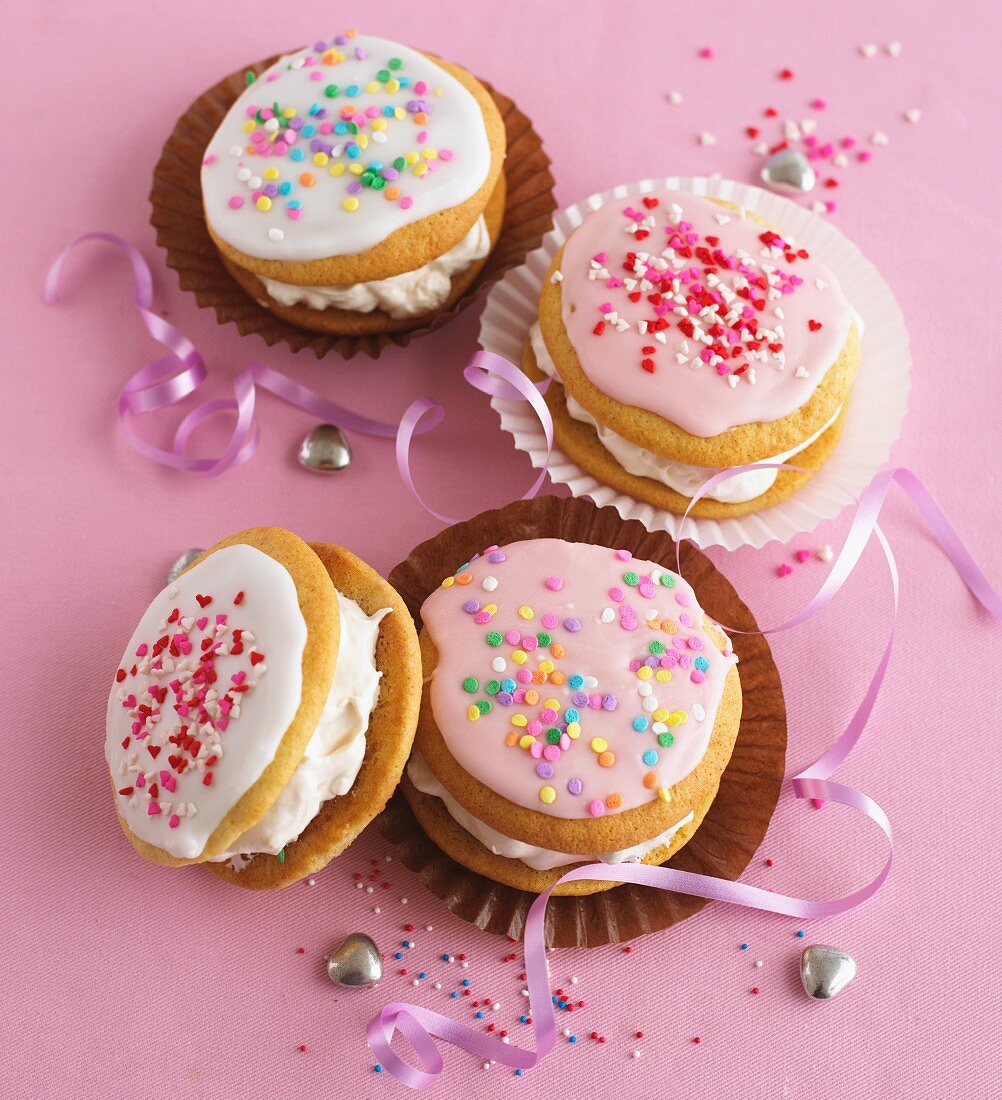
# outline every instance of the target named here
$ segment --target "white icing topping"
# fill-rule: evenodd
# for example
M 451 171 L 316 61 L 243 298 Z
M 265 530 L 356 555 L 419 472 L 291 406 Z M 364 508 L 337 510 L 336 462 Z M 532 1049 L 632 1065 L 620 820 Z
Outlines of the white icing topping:
M 264 277 L 260 277 L 270 297 L 286 307 L 301 303 L 316 311 L 333 307 L 365 314 L 379 308 L 394 318 L 407 318 L 436 310 L 447 300 L 452 288 L 451 277 L 468 269 L 474 262 L 489 254 L 491 242 L 485 219 L 481 216 L 460 243 L 442 255 L 419 268 L 376 281 L 334 286 L 299 286 Z
M 490 170 L 491 154 L 481 109 L 472 94 L 440 65 L 413 49 L 376 37 L 360 35 L 283 56 L 238 97 L 208 144 L 200 176 L 207 222 L 219 237 L 246 255 L 288 263 L 366 252 L 400 228 L 467 201 L 481 188 Z M 364 185 L 356 167 L 382 177 L 379 189 Z M 410 158 L 403 170 L 392 167 L 399 158 Z M 283 117 L 270 117 L 276 102 Z
M 625 439 L 600 422 L 565 389 L 566 406 L 571 417 L 594 428 L 600 443 L 630 473 L 657 481 L 690 498 L 719 469 L 686 464 L 659 456 Z M 752 500 L 768 491 L 774 484 L 779 471 L 772 469 L 760 469 L 738 474 L 711 489 L 704 497 L 727 503 L 740 503 Z M 531 329 L 532 346 L 539 368 L 552 378 L 559 378 L 537 322 Z M 810 446 L 836 421 L 841 411 L 841 405 L 825 425 L 796 447 L 781 454 L 759 460 L 763 463 L 784 463 Z
M 494 854 L 519 860 L 535 870 L 544 871 L 584 862 L 602 862 L 612 864 L 639 861 L 650 851 L 669 842 L 676 832 L 694 818 L 691 812 L 669 829 L 655 837 L 625 850 L 589 855 L 564 853 L 520 842 L 495 830 L 465 810 L 437 779 L 421 754 L 415 749 L 408 764 L 408 778 L 418 790 L 441 800 L 452 817 L 460 826 Z
M 302 657 L 308 630 L 300 608 L 295 581 L 280 563 L 252 546 L 236 545 L 217 550 L 162 591 L 152 600 L 127 646 L 119 667 L 128 675 L 113 685 L 108 702 L 105 756 L 117 790 L 133 788 L 134 793 L 117 796 L 117 808 L 134 835 L 178 858 L 198 858 L 212 832 L 268 766 L 299 707 L 302 690 Z M 186 715 L 175 710 L 174 683 L 186 698 L 198 687 L 190 680 L 202 657 L 201 638 L 213 637 L 223 648 L 212 662 L 217 678 L 206 704 L 213 719 L 201 722 L 197 705 Z M 169 756 L 182 751 L 168 739 L 177 735 L 184 724 L 202 747 L 179 774 L 169 763 Z M 181 633 L 192 652 L 152 658 L 152 642 Z M 147 724 L 149 736 L 137 737 L 138 707 L 150 702 L 149 689 L 165 693 L 163 703 L 152 702 L 156 718 Z M 228 718 L 219 716 L 218 703 L 236 676 L 250 689 L 238 695 Z M 234 628 L 245 630 L 243 653 L 229 653 Z M 250 651 L 265 655 L 266 661 L 253 665 Z M 181 619 L 170 625 L 166 621 L 176 607 Z M 198 594 L 213 601 L 200 608 Z M 244 594 L 239 605 L 233 603 L 239 592 Z M 203 779 L 211 771 L 210 786 Z M 159 796 L 150 797 L 155 784 Z
M 369 719 L 378 697 L 381 674 L 376 668 L 374 655 L 381 620 L 391 609 L 382 609 L 370 617 L 353 601 L 337 592 L 340 615 L 340 642 L 334 678 L 323 713 L 302 760 L 288 783 L 262 818 L 235 841 L 230 850 L 215 858 L 219 862 L 230 859 L 235 870 L 241 870 L 255 853 L 276 855 L 287 845 L 296 840 L 330 798 L 346 794 L 351 788 L 363 763 Z

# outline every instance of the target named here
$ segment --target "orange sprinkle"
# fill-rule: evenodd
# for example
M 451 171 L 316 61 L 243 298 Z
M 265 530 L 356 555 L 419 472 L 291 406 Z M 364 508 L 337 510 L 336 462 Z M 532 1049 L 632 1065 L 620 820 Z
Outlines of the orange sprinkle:
M 539 700 L 539 693 L 533 689 L 528 689 L 525 693 L 525 702 L 531 706 L 534 706 Z
M 678 633 L 678 624 L 673 620 L 669 619 L 662 622 L 662 629 L 669 634 L 674 634 Z
M 425 125 L 428 121 L 428 116 L 425 112 L 419 111 L 412 116 L 413 120 L 416 125 Z
M 655 618 L 647 622 L 648 628 L 655 630 L 661 628 L 662 625 L 661 620 Z
M 655 789 L 659 784 L 659 778 L 656 772 L 652 771 L 648 771 L 642 778 L 643 786 L 647 789 Z
M 563 685 L 566 681 L 566 675 L 558 670 L 556 670 L 550 674 L 549 679 L 551 683 L 558 686 Z
M 462 585 L 466 585 L 470 584 L 473 578 L 471 572 L 464 572 L 456 575 L 456 583 Z
M 546 674 L 537 669 L 532 674 L 532 682 L 538 684 L 542 684 L 546 682 Z
M 315 183 L 315 177 L 313 173 L 309 172 L 303 172 L 299 178 L 299 182 L 306 187 L 312 187 Z
M 505 744 L 509 747 L 513 747 L 518 744 L 520 734 L 513 730 L 508 733 L 505 739 Z M 646 780 L 645 776 L 645 785 L 647 785 Z
M 605 800 L 606 807 L 611 810 L 620 808 L 622 804 L 622 797 L 618 792 L 610 793 Z
M 604 767 L 612 767 L 615 762 L 615 755 L 610 751 L 604 751 L 598 755 L 598 763 Z
M 550 648 L 550 651 L 553 657 L 557 659 L 562 659 L 565 655 L 565 647 L 559 643 L 553 643 Z
M 394 201 L 398 198 L 400 193 L 398 188 L 395 186 L 389 186 L 384 191 L 384 198 L 390 201 Z

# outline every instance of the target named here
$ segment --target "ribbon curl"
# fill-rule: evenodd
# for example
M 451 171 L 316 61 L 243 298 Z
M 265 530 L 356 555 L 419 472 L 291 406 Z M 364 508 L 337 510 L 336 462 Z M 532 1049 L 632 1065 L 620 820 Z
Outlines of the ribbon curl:
M 885 649 L 855 714 L 839 737 L 818 759 L 790 779 L 796 798 L 822 799 L 846 805 L 871 819 L 887 837 L 888 855 L 882 868 L 868 884 L 838 899 L 822 900 L 799 898 L 732 881 L 666 867 L 637 864 L 592 864 L 571 869 L 531 904 L 524 931 L 525 974 L 535 1032 L 535 1051 L 505 1044 L 434 1011 L 406 1002 L 389 1002 L 367 1025 L 367 1043 L 384 1067 L 408 1088 L 425 1089 L 439 1077 L 444 1065 L 435 1038 L 479 1057 L 518 1069 L 531 1069 L 553 1049 L 558 1032 L 550 994 L 544 930 L 545 909 L 555 885 L 580 879 L 633 883 L 804 919 L 842 914 L 874 895 L 890 873 L 893 856 L 892 827 L 883 809 L 865 793 L 829 779 L 856 745 L 868 721 L 891 656 L 898 605 L 899 579 L 895 558 L 877 520 L 890 486 L 897 483 L 907 494 L 974 598 L 995 618 L 1002 618 L 1002 598 L 992 587 L 933 496 L 910 470 L 898 468 L 881 471 L 861 495 L 847 538 L 822 587 L 804 609 L 785 622 L 760 632 L 765 634 L 792 628 L 813 616 L 832 600 L 852 571 L 870 538 L 875 535 L 887 562 L 893 590 L 892 623 Z M 709 479 L 692 499 L 682 521 L 682 528 L 694 504 L 716 485 L 753 467 L 744 466 L 722 471 Z M 396 1031 L 409 1041 L 422 1064 L 420 1069 L 401 1058 L 391 1046 Z M 765 464 L 775 469 L 800 469 L 786 464 Z

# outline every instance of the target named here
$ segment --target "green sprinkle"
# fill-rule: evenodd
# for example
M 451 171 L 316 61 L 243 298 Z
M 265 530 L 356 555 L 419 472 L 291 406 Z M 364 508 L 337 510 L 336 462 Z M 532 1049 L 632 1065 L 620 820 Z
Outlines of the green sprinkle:
M 502 644 L 503 640 L 502 634 L 496 631 L 490 631 L 486 636 L 487 644 L 493 647 L 498 647 Z
M 658 743 L 663 747 L 670 747 L 674 742 L 674 735 L 670 732 L 665 732 L 658 735 Z
M 639 581 L 639 576 L 636 572 L 630 571 L 625 573 L 623 577 L 624 582 L 629 586 L 634 587 L 638 585 Z
M 492 704 L 487 700 L 479 700 L 476 705 L 481 714 L 484 715 L 488 714 L 492 709 Z
M 549 744 L 559 744 L 561 737 L 561 732 L 559 728 L 553 727 L 547 730 L 546 737 Z
M 391 74 L 388 69 L 384 69 L 377 72 L 376 79 L 382 83 L 387 83 L 391 78 Z
M 501 687 L 500 682 L 495 679 L 491 679 L 485 686 L 486 693 L 492 696 L 497 695 Z
M 545 632 L 539 632 L 536 636 L 539 646 L 545 648 L 551 645 L 552 639 L 550 634 Z
M 399 58 L 391 58 L 388 62 L 388 68 L 395 71 L 401 69 L 403 65 L 403 61 Z
M 284 863 L 285 859 L 285 851 L 284 846 L 279 852 L 276 857 L 278 862 Z
M 359 178 L 363 186 L 370 187 L 372 184 L 375 177 L 371 171 L 364 171 Z
M 649 648 L 649 652 L 655 655 L 659 655 L 665 653 L 665 647 L 662 642 L 655 640 L 650 643 Z
M 675 586 L 675 576 L 665 573 L 660 576 L 660 582 L 664 587 L 671 588 Z
M 348 122 L 347 127 L 348 131 L 354 135 L 357 135 L 359 132 L 359 128 L 357 124 L 353 122 Z
M 256 75 L 252 70 L 247 70 L 244 75 L 245 84 L 249 87 L 257 80 Z
M 372 188 L 378 191 L 384 189 L 386 185 L 386 180 L 380 176 L 376 176 L 371 185 Z
M 333 83 L 326 86 L 324 90 L 325 94 L 328 98 L 333 98 L 339 95 L 340 90 L 338 85 Z
M 393 162 L 393 167 L 399 171 L 403 170 L 407 167 L 407 163 L 405 157 L 396 157 Z
M 473 693 L 477 691 L 479 687 L 479 682 L 475 677 L 465 677 L 462 683 L 463 690 L 469 693 Z

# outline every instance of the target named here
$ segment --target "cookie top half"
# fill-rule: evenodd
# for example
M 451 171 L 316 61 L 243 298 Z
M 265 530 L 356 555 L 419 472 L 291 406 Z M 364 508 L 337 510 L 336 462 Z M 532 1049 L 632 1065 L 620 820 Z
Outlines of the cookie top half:
M 701 196 L 674 191 L 656 191 L 646 195 L 614 198 L 590 213 L 566 241 L 548 294 L 560 293 L 560 317 L 586 384 L 621 405 L 649 411 L 695 437 L 713 437 L 739 426 L 780 420 L 805 406 L 837 361 L 853 329 L 854 313 L 834 274 L 805 248 L 766 225 L 751 212 Z
M 206 148 L 201 177 L 205 214 L 214 237 L 243 256 L 295 264 L 371 250 L 396 232 L 468 201 L 496 174 L 484 111 L 489 109 L 503 141 L 503 126 L 487 94 L 466 74 L 406 46 L 349 31 L 282 57 L 252 82 L 232 106 Z M 471 226 L 480 212 L 479 208 L 468 218 Z
M 628 551 L 540 538 L 489 549 L 444 581 L 422 606 L 421 619 L 438 655 L 428 695 L 435 724 L 452 758 L 464 772 L 513 805 L 559 819 L 589 821 L 669 800 L 671 789 L 699 766 L 709 747 L 726 680 L 737 659 L 721 630 L 707 626 L 693 590 L 684 579 L 655 563 L 635 560 Z M 419 744 L 441 780 L 452 789 L 462 785 L 440 765 L 441 757 L 427 738 Z
M 128 642 L 114 678 L 107 709 L 105 753 L 115 791 L 116 808 L 127 835 L 141 853 L 158 862 L 188 862 L 211 859 L 264 814 L 296 768 L 317 725 L 332 681 L 340 641 L 337 595 L 323 564 L 308 546 L 292 534 L 272 527 L 242 532 L 213 548 L 153 599 Z

